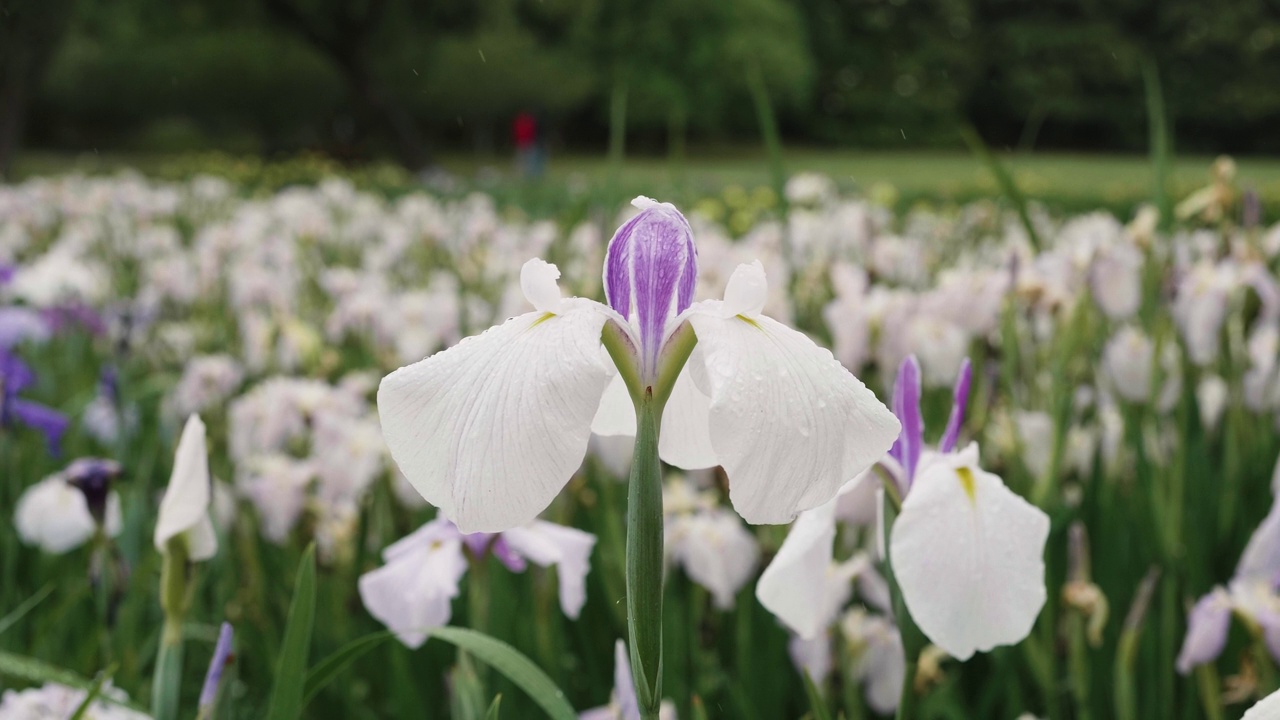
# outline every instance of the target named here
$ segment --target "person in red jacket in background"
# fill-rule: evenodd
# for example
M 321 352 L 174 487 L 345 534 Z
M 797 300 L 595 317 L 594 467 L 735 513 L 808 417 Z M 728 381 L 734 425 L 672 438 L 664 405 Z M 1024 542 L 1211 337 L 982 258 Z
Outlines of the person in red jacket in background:
M 520 174 L 525 177 L 532 178 L 540 177 L 542 170 L 542 150 L 540 144 L 538 121 L 534 114 L 526 110 L 522 110 L 515 116 L 512 127 L 513 137 L 517 155 L 517 167 Z

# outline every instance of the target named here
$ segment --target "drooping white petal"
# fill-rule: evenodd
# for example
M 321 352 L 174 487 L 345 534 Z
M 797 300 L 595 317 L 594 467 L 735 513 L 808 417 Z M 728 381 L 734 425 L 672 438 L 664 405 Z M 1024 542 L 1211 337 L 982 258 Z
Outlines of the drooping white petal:
M 378 391 L 378 407 L 385 441 L 404 475 L 427 500 L 443 510 L 465 532 L 498 532 L 530 522 L 549 504 L 579 466 L 586 452 L 592 422 L 612 373 L 601 351 L 601 329 L 607 320 L 620 317 L 604 306 L 584 299 L 562 300 L 559 313 L 539 312 L 524 314 L 384 378 Z
M 187 420 L 178 445 L 169 484 L 160 505 L 154 540 L 155 547 L 162 552 L 166 551 L 169 540 L 185 533 L 189 560 L 202 561 L 213 557 L 217 549 L 217 537 L 208 511 L 212 492 L 208 465 L 205 425 L 197 414 L 191 414 Z
M 754 573 L 759 554 L 755 538 L 743 525 L 740 518 L 731 511 L 724 509 L 681 516 L 673 522 L 679 524 L 679 541 L 671 550 L 675 560 L 680 563 L 693 581 L 710 591 L 717 607 L 722 610 L 732 609 L 737 593 Z
M 27 488 L 17 501 L 13 521 L 19 537 L 25 544 L 38 546 L 47 553 L 61 554 L 76 548 L 91 538 L 96 528 L 83 493 L 67 483 L 61 475 L 53 475 Z M 108 496 L 104 529 L 111 538 L 119 534 L 122 524 L 119 495 L 113 491 Z
M 1020 641 L 1028 634 L 1046 599 L 1043 554 L 1049 528 L 1048 516 L 1003 485 L 1000 478 L 977 467 L 977 446 L 972 444 L 963 452 L 940 456 L 922 468 L 890 533 L 890 559 L 910 615 L 930 640 L 961 661 L 976 652 Z
M 559 585 L 560 605 L 566 616 L 576 619 L 585 602 L 586 594 L 585 580 L 590 568 L 590 556 L 596 542 L 594 535 L 578 529 L 536 519 L 532 523 L 503 532 L 503 537 L 511 549 L 532 563 L 543 567 L 556 566 Z
M 831 672 L 832 668 L 831 646 L 832 641 L 828 634 L 824 632 L 810 639 L 794 635 L 788 640 L 788 653 L 797 670 L 807 673 L 814 683 L 820 686 Z
M 851 593 L 851 581 L 862 562 L 837 566 L 833 562 L 833 544 L 835 536 L 835 499 L 825 504 L 800 514 L 778 553 L 762 574 L 756 588 L 756 595 L 760 602 L 794 632 L 805 639 L 814 638 L 831 624 Z
M 430 630 L 447 624 L 451 616 L 451 602 L 459 593 L 458 583 L 467 568 L 460 538 L 442 541 L 420 542 L 406 547 L 385 565 L 359 577 L 358 588 L 363 604 L 371 614 L 396 634 L 397 638 L 408 647 L 417 648 L 424 643 Z
M 711 443 L 710 428 L 710 398 L 699 389 L 693 374 L 706 372 L 700 349 L 696 345 L 685 367 L 677 378 L 663 413 L 659 444 L 659 452 L 661 459 L 675 466 L 687 470 L 711 468 L 719 464 Z
M 730 496 L 736 510 L 751 523 L 787 523 L 801 511 L 821 505 L 833 497 L 841 486 L 881 457 L 897 437 L 901 426 L 888 409 L 829 353 L 806 336 L 764 315 L 748 314 L 764 302 L 765 287 L 762 267 L 758 263 L 740 266 L 731 279 L 724 302 L 708 301 L 692 307 L 687 318 L 693 326 L 704 362 L 710 400 L 710 440 L 716 456 L 730 479 Z
M 1244 715 L 1242 720 L 1280 720 L 1280 691 L 1272 693 L 1261 700 L 1249 709 Z
M 593 433 L 603 436 L 636 436 L 636 412 L 621 374 L 615 374 L 609 382 L 603 394 L 598 408 L 592 420 L 591 429 Z
M 1242 554 L 1236 569 L 1235 578 L 1253 578 L 1274 579 L 1280 572 L 1280 500 L 1276 500 L 1269 513 L 1255 530 Z
M 898 630 L 890 620 L 885 617 L 871 614 L 859 607 L 849 611 L 842 620 L 840 625 L 846 644 L 856 659 L 852 676 L 863 681 L 866 700 L 873 710 L 882 715 L 891 714 L 897 707 L 905 679 L 905 654 Z

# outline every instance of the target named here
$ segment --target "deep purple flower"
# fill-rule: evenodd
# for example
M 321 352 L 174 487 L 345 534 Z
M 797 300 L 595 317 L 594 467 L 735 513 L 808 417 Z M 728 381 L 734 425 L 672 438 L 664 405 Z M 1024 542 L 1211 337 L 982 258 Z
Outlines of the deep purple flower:
M 112 482 L 121 475 L 121 465 L 113 460 L 89 457 L 77 459 L 62 472 L 69 484 L 79 489 L 84 495 L 91 514 L 100 526 L 104 521 L 108 497 Z
M 21 424 L 44 433 L 50 454 L 57 456 L 61 453 L 60 443 L 69 423 L 66 416 L 49 407 L 18 397 L 22 392 L 35 382 L 35 374 L 26 363 L 4 347 L 0 345 L 0 427 L 9 428 Z

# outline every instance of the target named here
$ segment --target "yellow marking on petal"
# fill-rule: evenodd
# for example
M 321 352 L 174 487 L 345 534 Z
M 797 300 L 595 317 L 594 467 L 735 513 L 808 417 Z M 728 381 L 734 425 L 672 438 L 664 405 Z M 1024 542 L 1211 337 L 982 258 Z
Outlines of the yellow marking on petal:
M 531 324 L 529 328 L 530 329 L 554 317 L 556 313 L 546 312 Z
M 976 489 L 975 480 L 972 471 L 969 467 L 959 467 L 956 471 L 962 485 L 971 502 L 976 502 Z
M 736 317 L 741 320 L 745 322 L 758 330 L 764 331 L 761 327 L 756 321 L 741 314 L 736 315 Z

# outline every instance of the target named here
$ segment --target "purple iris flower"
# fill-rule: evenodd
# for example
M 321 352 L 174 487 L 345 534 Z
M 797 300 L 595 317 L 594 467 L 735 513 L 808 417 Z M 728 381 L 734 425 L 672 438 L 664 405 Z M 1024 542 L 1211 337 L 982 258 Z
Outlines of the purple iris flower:
M 94 335 L 103 335 L 106 331 L 106 324 L 101 314 L 91 307 L 82 303 L 71 303 L 42 309 L 46 321 L 54 332 L 61 332 L 76 327 L 82 328 Z
M 36 376 L 29 366 L 5 347 L 0 346 L 0 427 L 14 427 L 20 424 L 36 430 L 44 434 L 51 455 L 58 456 L 61 451 L 61 439 L 69 424 L 66 416 L 47 406 L 19 397 L 21 393 L 34 383 Z
M 121 467 L 118 462 L 107 459 L 89 457 L 77 459 L 63 471 L 66 482 L 80 490 L 84 495 L 91 514 L 99 525 L 103 524 L 105 517 L 108 497 L 112 482 L 121 475 Z
M 892 411 L 902 424 L 902 431 L 888 453 L 902 470 L 899 490 L 905 495 L 914 480 L 924 445 L 924 425 L 920 407 L 921 389 L 921 371 L 917 358 L 911 354 L 901 363 L 895 383 L 892 401 Z M 970 359 L 964 358 L 953 389 L 953 404 L 947 425 L 937 450 L 942 453 L 952 452 L 957 445 L 970 394 L 972 371 Z
M 209 712 L 215 702 L 224 670 L 234 659 L 232 652 L 233 628 L 228 622 L 222 622 L 217 643 L 206 676 L 199 700 L 199 710 L 202 718 Z
M 16 274 L 17 269 L 15 265 L 4 263 L 0 263 L 0 286 L 6 285 L 12 281 Z

